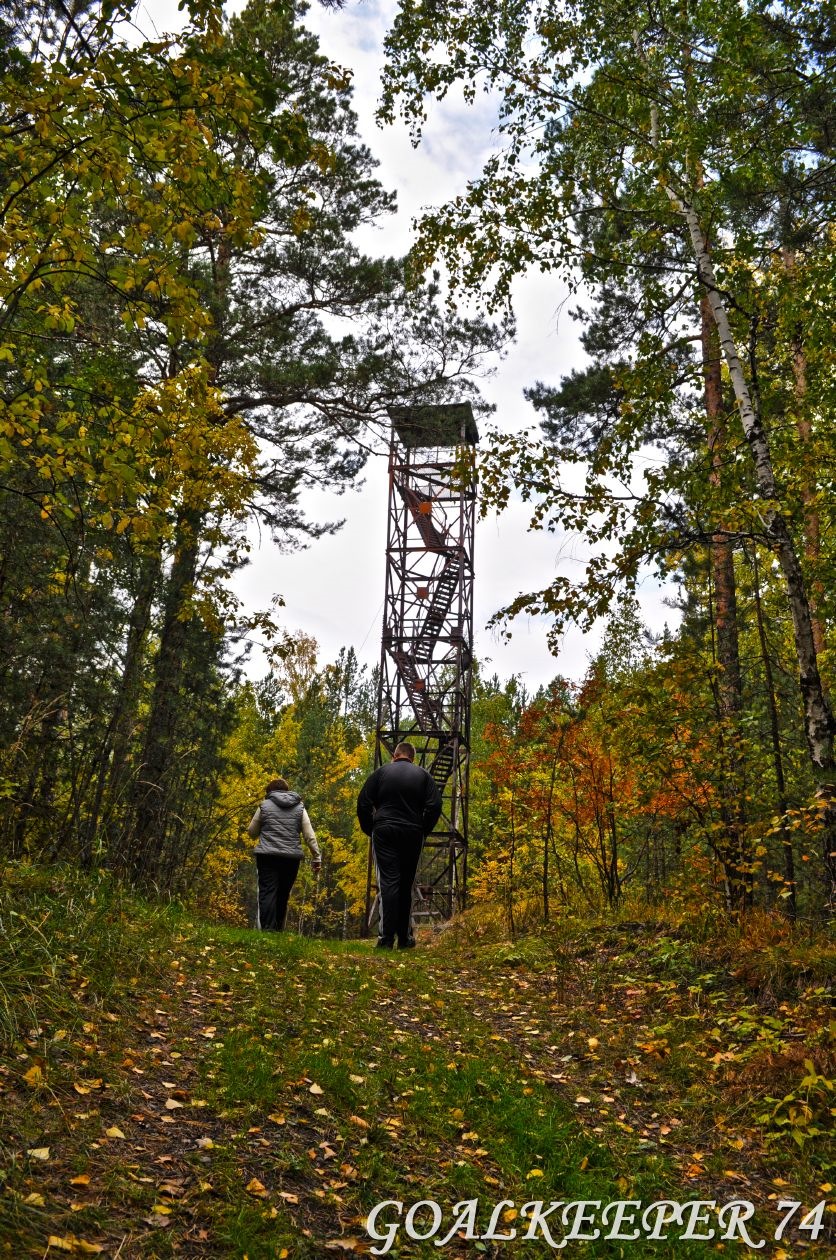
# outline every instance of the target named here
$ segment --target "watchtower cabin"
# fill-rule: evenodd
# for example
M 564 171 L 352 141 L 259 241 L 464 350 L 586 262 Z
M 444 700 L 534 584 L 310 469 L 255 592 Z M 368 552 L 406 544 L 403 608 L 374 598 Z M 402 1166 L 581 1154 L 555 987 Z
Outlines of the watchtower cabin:
M 424 846 L 413 904 L 413 920 L 418 923 L 445 920 L 464 905 L 467 873 L 467 829 L 473 623 L 473 553 L 476 501 L 474 448 L 479 436 L 469 402 L 455 404 L 393 407 L 389 468 L 385 593 L 377 715 L 375 767 L 389 761 L 398 741 L 409 741 L 417 748 L 416 760 L 432 774 L 442 794 L 443 810 L 438 824 Z M 377 913 L 375 874 L 371 846 L 368 866 L 366 931 Z

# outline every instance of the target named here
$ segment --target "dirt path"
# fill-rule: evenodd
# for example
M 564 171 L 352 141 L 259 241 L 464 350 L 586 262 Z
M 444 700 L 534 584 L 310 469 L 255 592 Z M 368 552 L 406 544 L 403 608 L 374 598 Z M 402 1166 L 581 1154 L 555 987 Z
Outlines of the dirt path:
M 440 947 L 380 958 L 364 945 L 341 947 L 204 929 L 179 940 L 159 963 L 160 986 L 131 1010 L 87 1020 L 73 1060 L 50 1068 L 36 1093 L 17 1081 L 8 1094 L 20 1126 L 6 1135 L 12 1157 L 0 1253 L 17 1258 L 67 1253 L 150 1260 L 174 1257 L 297 1260 L 370 1250 L 363 1218 L 379 1199 L 523 1199 L 557 1193 L 611 1199 L 676 1189 L 679 1199 L 751 1199 L 765 1210 L 794 1189 L 752 1125 L 749 1095 L 723 1091 L 729 1060 L 714 1055 L 711 1022 L 740 1007 L 739 995 L 721 989 L 712 1009 L 685 984 L 646 974 L 637 980 L 605 945 L 571 967 L 535 970 L 520 961 Z M 451 1260 L 467 1255 L 507 1256 L 516 1246 L 453 1240 L 442 1252 Z M 769 1248 L 760 1255 L 804 1255 L 804 1238 L 785 1248 Z M 400 1245 L 399 1257 L 439 1254 L 437 1248 Z M 824 1236 L 811 1248 L 817 1257 L 836 1254 Z M 798 1027 L 788 1019 L 780 1026 L 789 1046 Z M 527 1244 L 525 1254 L 551 1254 L 543 1244 Z

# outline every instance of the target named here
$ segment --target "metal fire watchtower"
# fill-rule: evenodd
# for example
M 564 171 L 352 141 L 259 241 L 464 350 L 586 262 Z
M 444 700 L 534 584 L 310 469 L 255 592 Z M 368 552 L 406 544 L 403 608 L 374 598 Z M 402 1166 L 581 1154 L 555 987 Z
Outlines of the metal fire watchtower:
M 392 407 L 385 593 L 377 719 L 376 768 L 390 759 L 397 742 L 407 740 L 417 748 L 417 759 L 437 781 L 444 802 L 441 819 L 425 844 L 416 882 L 413 916 L 416 921 L 447 919 L 464 904 L 467 869 L 468 788 L 473 624 L 473 550 L 476 497 L 472 472 L 478 435 L 470 403 Z M 373 862 L 370 848 L 367 887 L 367 930 L 373 913 Z

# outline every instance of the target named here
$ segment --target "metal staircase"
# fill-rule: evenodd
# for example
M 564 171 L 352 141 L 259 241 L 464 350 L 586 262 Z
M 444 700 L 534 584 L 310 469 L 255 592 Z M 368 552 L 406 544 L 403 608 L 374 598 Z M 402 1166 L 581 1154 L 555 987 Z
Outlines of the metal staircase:
M 434 526 L 431 515 L 431 500 L 422 497 L 412 488 L 396 482 L 396 489 L 407 505 L 419 530 L 423 541 L 427 549 L 433 551 L 443 551 L 446 545 L 444 536 Z
M 432 658 L 433 652 L 458 590 L 462 564 L 461 555 L 456 551 L 448 554 L 442 571 L 434 585 L 429 608 L 423 625 L 417 637 L 415 649 L 415 660 L 419 663 L 428 663 Z
M 448 741 L 441 746 L 436 756 L 428 768 L 430 774 L 440 789 L 444 787 L 452 771 L 455 762 L 456 750 L 454 741 Z
M 391 653 L 398 667 L 399 672 L 420 728 L 423 732 L 430 733 L 438 727 L 442 718 L 441 705 L 427 694 L 426 681 L 419 676 L 412 656 L 400 648 L 392 648 Z
M 414 649 L 411 653 L 401 646 L 390 648 L 420 728 L 424 732 L 429 732 L 443 725 L 443 706 L 428 694 L 426 680 L 419 672 L 419 666 L 426 668 L 432 663 L 434 652 L 459 587 L 462 565 L 461 555 L 456 551 L 447 556 L 442 570 L 434 584 L 430 605 L 423 623 L 414 639 Z M 445 781 L 449 773 L 448 769 L 441 781 Z M 439 749 L 438 761 L 444 749 Z

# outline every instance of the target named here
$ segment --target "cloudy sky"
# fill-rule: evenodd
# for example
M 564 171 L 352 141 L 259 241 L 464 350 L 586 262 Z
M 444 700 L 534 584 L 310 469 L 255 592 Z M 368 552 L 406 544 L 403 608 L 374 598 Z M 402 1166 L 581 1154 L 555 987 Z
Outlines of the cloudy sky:
M 314 2 L 307 19 L 330 59 L 352 69 L 360 133 L 379 161 L 379 177 L 386 187 L 397 191 L 399 210 L 360 242 L 370 253 L 403 254 L 411 243 L 411 223 L 422 208 L 446 201 L 479 172 L 494 143 L 492 105 L 484 98 L 470 108 L 454 96 L 431 107 L 423 141 L 415 150 L 404 126 L 379 128 L 374 119 L 382 60 L 382 41 L 396 9 L 394 0 L 349 0 L 342 10 L 324 9 Z M 362 485 L 340 497 L 319 492 L 306 495 L 307 515 L 320 520 L 345 519 L 341 531 L 296 554 L 282 554 L 266 536 L 254 539 L 252 562 L 235 582 L 248 607 L 266 607 L 275 593 L 284 597 L 284 621 L 290 631 L 301 629 L 319 640 L 321 663 L 332 660 L 342 645 L 353 645 L 361 659 L 372 663 L 378 658 L 384 585 L 386 502 L 386 460 L 383 453 L 368 463 Z M 544 588 L 556 574 L 577 572 L 585 553 L 578 539 L 527 532 L 528 511 L 518 502 L 499 517 L 486 518 L 476 530 L 475 655 L 502 678 L 518 673 L 531 690 L 558 674 L 581 677 L 599 636 L 568 632 L 557 659 L 548 652 L 544 621 L 518 618 L 509 643 L 485 628 L 490 615 L 521 591 Z M 521 392 L 537 379 L 553 381 L 584 360 L 566 304 L 566 291 L 555 277 L 532 274 L 519 278 L 514 295 L 519 337 L 493 378 L 484 383 L 484 394 L 496 407 L 495 422 L 508 432 L 531 425 L 537 418 Z M 176 29 L 182 21 L 174 0 L 147 0 L 137 12 L 137 24 L 147 33 Z M 640 594 L 645 619 L 655 629 L 671 618 L 654 583 L 647 581 Z

